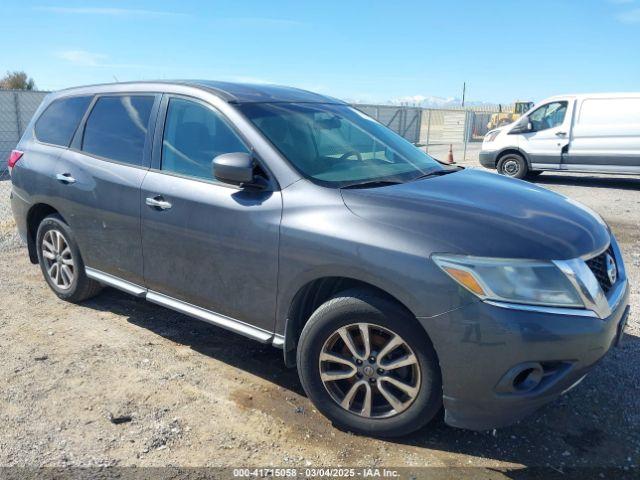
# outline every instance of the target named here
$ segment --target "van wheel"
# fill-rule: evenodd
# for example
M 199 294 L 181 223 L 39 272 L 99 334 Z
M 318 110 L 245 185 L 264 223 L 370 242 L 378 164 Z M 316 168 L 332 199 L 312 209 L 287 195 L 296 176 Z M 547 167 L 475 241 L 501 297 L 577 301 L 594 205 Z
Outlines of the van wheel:
M 70 228 L 59 215 L 53 214 L 44 218 L 37 230 L 36 242 L 38 261 L 45 279 L 50 287 L 59 298 L 73 303 L 80 302 L 96 295 L 103 288 L 99 283 L 87 277 L 85 271 L 84 264 Z
M 351 432 L 382 437 L 402 436 L 422 428 L 434 418 L 442 407 L 442 383 L 437 357 L 429 338 L 416 319 L 398 305 L 379 296 L 360 290 L 351 290 L 337 295 L 322 305 L 314 312 L 304 328 L 300 338 L 297 354 L 297 365 L 303 388 L 318 410 L 330 419 L 335 425 Z
M 511 154 L 507 154 L 500 158 L 497 167 L 498 172 L 503 175 L 514 178 L 522 179 L 526 177 L 529 171 L 527 163 L 524 158 L 520 155 L 513 153 Z

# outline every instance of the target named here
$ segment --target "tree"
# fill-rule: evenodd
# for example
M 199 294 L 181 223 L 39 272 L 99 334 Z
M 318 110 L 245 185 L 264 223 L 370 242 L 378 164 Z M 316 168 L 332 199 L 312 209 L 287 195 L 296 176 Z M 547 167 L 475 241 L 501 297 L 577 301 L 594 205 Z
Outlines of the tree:
M 34 80 L 27 75 L 24 71 L 15 71 L 13 72 L 7 71 L 6 75 L 0 79 L 0 89 L 34 90 L 36 88 Z

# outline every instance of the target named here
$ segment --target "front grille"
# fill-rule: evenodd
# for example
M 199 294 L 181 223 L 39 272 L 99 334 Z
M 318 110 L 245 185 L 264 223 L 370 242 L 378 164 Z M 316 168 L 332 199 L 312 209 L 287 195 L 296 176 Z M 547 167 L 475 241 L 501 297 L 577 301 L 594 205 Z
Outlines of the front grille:
M 606 251 L 601 254 L 586 261 L 587 266 L 589 267 L 595 276 L 605 294 L 611 289 L 612 285 L 609 279 L 607 272 L 606 256 L 609 255 L 613 258 L 617 265 L 616 259 L 611 244 Z

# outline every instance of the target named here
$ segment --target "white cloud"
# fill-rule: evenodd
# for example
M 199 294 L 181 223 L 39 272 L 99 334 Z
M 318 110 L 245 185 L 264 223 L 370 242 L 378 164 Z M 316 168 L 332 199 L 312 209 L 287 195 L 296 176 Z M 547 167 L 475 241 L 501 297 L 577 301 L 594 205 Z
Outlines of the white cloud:
M 61 14 L 94 15 L 109 16 L 117 16 L 121 17 L 132 16 L 140 17 L 141 16 L 149 17 L 172 16 L 186 16 L 187 14 L 183 13 L 164 11 L 159 11 L 140 9 L 117 8 L 105 7 L 76 7 L 46 6 L 35 7 L 35 10 Z
M 391 103 L 396 104 L 403 104 L 423 106 L 434 107 L 455 105 L 460 103 L 460 100 L 452 97 L 444 98 L 435 96 L 413 95 L 411 96 L 405 96 L 397 98 L 391 100 Z
M 617 20 L 623 23 L 628 24 L 633 24 L 640 23 L 640 8 L 636 8 L 616 15 Z
M 54 53 L 56 57 L 78 66 L 91 67 L 120 68 L 150 68 L 146 65 L 134 64 L 127 64 L 109 63 L 108 61 L 109 57 L 107 55 L 98 53 L 90 52 L 82 50 L 66 50 Z
M 101 62 L 107 59 L 106 55 L 79 50 L 69 50 L 65 51 L 60 51 L 55 54 L 59 58 L 80 66 L 99 66 Z

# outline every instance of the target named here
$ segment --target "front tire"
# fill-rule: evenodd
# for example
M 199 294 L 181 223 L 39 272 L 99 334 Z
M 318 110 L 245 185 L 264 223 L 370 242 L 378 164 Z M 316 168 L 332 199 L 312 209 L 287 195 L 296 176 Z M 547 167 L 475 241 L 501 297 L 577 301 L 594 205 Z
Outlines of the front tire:
M 501 174 L 512 178 L 523 179 L 528 175 L 529 169 L 526 160 L 521 155 L 513 153 L 504 155 L 498 162 L 497 167 L 498 172 Z
M 319 307 L 312 315 L 301 333 L 297 355 L 298 370 L 303 388 L 318 410 L 330 419 L 336 426 L 355 433 L 383 437 L 403 436 L 421 428 L 434 418 L 442 407 L 442 383 L 437 357 L 429 338 L 416 319 L 398 305 L 380 296 L 360 290 L 351 290 L 337 295 Z
M 36 238 L 36 245 L 39 264 L 45 279 L 49 286 L 60 299 L 74 303 L 80 302 L 96 295 L 102 288 L 99 283 L 87 277 L 83 261 L 71 230 L 58 214 L 53 214 L 44 218 L 38 228 Z

